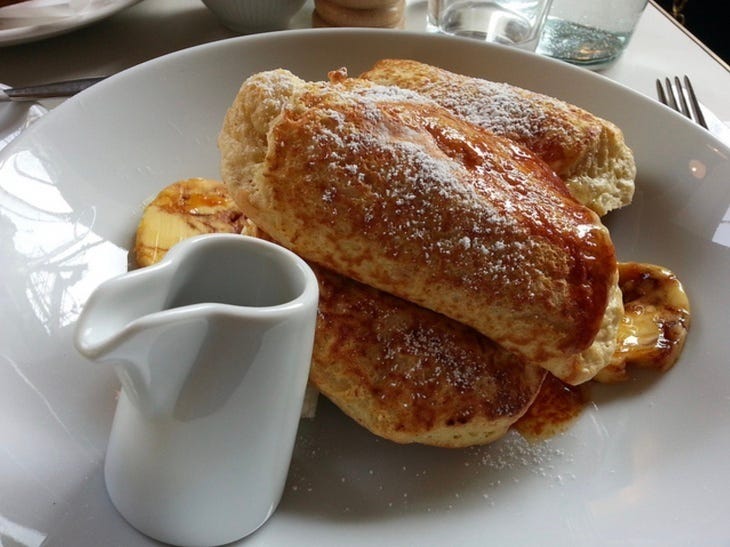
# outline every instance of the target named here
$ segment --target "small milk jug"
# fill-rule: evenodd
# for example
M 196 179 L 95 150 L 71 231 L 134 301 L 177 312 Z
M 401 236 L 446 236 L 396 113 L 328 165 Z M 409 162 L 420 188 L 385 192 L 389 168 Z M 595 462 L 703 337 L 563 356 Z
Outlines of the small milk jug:
M 117 509 L 133 527 L 156 539 L 176 545 L 220 545 L 242 538 L 259 528 L 274 511 L 282 495 L 296 435 L 310 365 L 318 298 L 317 278 L 305 262 L 290 251 L 268 242 L 231 233 L 198 236 L 177 244 L 159 264 L 121 275 L 102 284 L 91 296 L 80 317 L 74 341 L 79 352 L 94 361 L 113 366 L 122 385 L 108 446 L 104 471 L 108 494 Z

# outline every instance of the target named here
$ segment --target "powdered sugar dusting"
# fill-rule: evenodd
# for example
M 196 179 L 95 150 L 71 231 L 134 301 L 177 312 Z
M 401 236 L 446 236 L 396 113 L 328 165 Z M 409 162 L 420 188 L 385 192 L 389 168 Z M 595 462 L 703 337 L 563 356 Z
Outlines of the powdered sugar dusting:
M 425 140 L 422 127 L 415 126 L 399 103 L 435 105 L 430 99 L 407 89 L 373 84 L 337 87 L 336 101 L 345 107 L 325 111 L 327 121 L 318 132 L 310 154 L 314 156 L 325 151 L 331 178 L 345 187 L 337 190 L 331 187 L 323 188 L 321 201 L 333 205 L 332 214 L 341 214 L 334 209 L 335 192 L 347 194 L 350 187 L 354 194 L 366 193 L 368 198 L 362 221 L 374 237 L 381 237 L 392 253 L 398 253 L 415 242 L 425 259 L 438 264 L 446 260 L 470 261 L 469 267 L 465 267 L 462 282 L 479 286 L 485 278 L 520 280 L 529 293 L 532 277 L 523 273 L 522 263 L 535 244 L 528 236 L 520 237 L 520 225 L 515 202 L 503 198 L 507 189 L 517 184 L 527 185 L 526 174 L 518 172 L 475 145 L 465 152 L 477 158 L 480 165 L 470 172 L 460 159 L 449 157 L 450 150 L 443 151 L 433 139 L 440 138 L 456 142 L 462 138 L 457 131 L 445 126 L 438 129 L 444 134 Z M 379 186 L 371 181 L 370 173 L 376 170 L 387 184 Z M 348 119 L 346 112 L 349 105 L 355 105 L 357 120 Z M 443 203 L 458 203 L 458 209 L 444 209 Z M 368 165 L 368 157 L 378 158 L 379 165 Z M 434 239 L 434 228 L 440 229 L 439 236 Z M 394 130 L 393 117 L 400 121 Z
M 315 439 L 306 434 L 299 435 L 285 499 L 286 504 L 300 504 L 305 507 L 317 506 L 319 511 L 337 514 L 350 512 L 415 513 L 441 512 L 472 507 L 487 509 L 502 507 L 502 503 L 513 503 L 515 496 L 525 495 L 515 491 L 533 492 L 537 489 L 562 489 L 576 482 L 578 475 L 573 471 L 575 456 L 559 442 L 530 443 L 512 431 L 494 444 L 455 451 L 433 453 L 412 447 L 400 447 L 366 435 L 348 436 L 345 444 L 340 443 L 337 450 L 310 449 Z
M 363 86 L 352 89 L 351 93 L 353 97 L 360 97 L 364 103 L 371 104 L 382 102 L 391 102 L 395 101 L 400 102 L 405 101 L 415 103 L 430 103 L 432 100 L 421 94 L 414 91 L 396 86 L 374 84 L 369 86 Z
M 506 84 L 484 81 L 480 81 L 473 90 L 474 97 L 484 96 L 489 97 L 489 101 L 460 101 L 445 94 L 441 99 L 440 103 L 463 116 L 470 121 L 494 131 L 499 134 L 515 134 L 533 136 L 539 131 L 546 126 L 547 112 L 545 108 L 536 108 L 534 102 L 520 100 L 514 89 Z
M 449 110 L 473 123 L 490 130 L 499 135 L 507 136 L 523 143 L 534 143 L 549 127 L 551 132 L 571 130 L 568 125 L 561 126 L 554 117 L 569 106 L 555 98 L 525 91 L 505 83 L 486 80 L 456 78 L 443 78 L 433 83 L 424 83 L 419 91 Z
M 417 398 L 422 393 L 417 390 L 425 385 L 438 384 L 444 381 L 446 386 L 453 387 L 457 392 L 477 389 L 480 381 L 488 380 L 488 375 L 474 361 L 475 357 L 474 353 L 461 344 L 454 334 L 443 328 L 437 330 L 427 325 L 420 325 L 401 327 L 397 326 L 386 317 L 383 321 L 385 328 L 377 330 L 379 348 L 383 348 L 382 362 L 394 376 L 401 376 L 415 389 L 414 393 Z M 510 406 L 504 409 L 503 414 L 508 415 L 514 409 Z M 432 391 L 426 391 L 425 398 Z M 409 356 L 404 360 L 403 355 Z

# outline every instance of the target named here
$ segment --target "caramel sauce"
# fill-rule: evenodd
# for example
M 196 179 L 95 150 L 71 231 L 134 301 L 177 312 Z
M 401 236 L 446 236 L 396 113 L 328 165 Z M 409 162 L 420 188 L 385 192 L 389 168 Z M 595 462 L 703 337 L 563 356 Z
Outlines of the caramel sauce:
M 513 426 L 522 436 L 531 441 L 537 441 L 549 438 L 565 431 L 580 414 L 590 400 L 587 384 L 572 387 L 548 373 L 534 402 L 527 411 Z
M 231 200 L 226 193 L 213 191 L 209 192 L 194 192 L 187 188 L 180 188 L 179 192 L 163 195 L 160 199 L 157 204 L 160 208 L 165 209 L 174 214 L 183 211 L 188 214 L 208 214 L 202 209 L 210 209 L 225 206 L 231 204 Z

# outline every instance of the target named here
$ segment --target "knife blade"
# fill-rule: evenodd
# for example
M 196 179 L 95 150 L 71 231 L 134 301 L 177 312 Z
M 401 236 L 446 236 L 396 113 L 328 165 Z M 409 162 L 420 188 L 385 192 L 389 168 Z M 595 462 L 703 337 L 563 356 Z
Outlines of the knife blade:
M 0 89 L 0 101 L 33 101 L 45 98 L 64 97 L 70 97 L 105 79 L 107 77 L 94 77 L 90 78 L 86 78 L 62 81 L 28 86 Z

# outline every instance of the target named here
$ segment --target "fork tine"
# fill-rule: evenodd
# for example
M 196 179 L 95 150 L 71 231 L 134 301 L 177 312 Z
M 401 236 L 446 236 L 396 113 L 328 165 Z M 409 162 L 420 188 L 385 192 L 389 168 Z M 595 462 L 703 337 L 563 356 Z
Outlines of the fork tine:
M 665 78 L 665 85 L 667 101 L 669 101 L 666 104 L 675 110 L 679 112 L 679 108 L 676 101 L 674 91 L 671 82 L 669 78 Z
M 675 87 L 675 92 L 680 111 L 688 118 L 692 119 L 683 90 L 679 77 L 674 77 Z
M 684 84 L 678 77 L 674 77 L 674 84 L 669 77 L 664 79 L 664 86 L 659 78 L 655 81 L 658 99 L 663 104 L 675 110 L 707 130 L 708 127 L 692 85 L 686 74 L 683 78 Z
M 668 105 L 668 101 L 663 87 L 660 79 L 656 79 L 656 88 L 658 97 L 661 103 L 665 105 Z
M 698 124 L 707 129 L 708 127 L 692 85 L 688 77 L 685 74 L 684 79 L 685 89 L 686 89 L 692 110 L 694 118 Z

